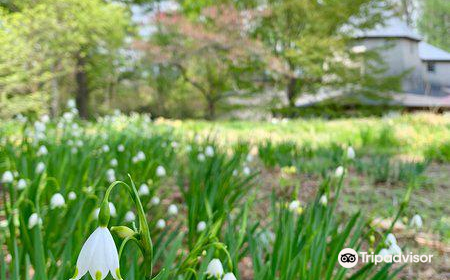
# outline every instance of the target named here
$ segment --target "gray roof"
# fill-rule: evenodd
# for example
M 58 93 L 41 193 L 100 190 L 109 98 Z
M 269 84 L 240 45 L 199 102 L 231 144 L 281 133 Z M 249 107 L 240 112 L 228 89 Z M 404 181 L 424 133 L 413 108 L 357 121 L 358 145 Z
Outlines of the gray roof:
M 425 42 L 420 42 L 419 45 L 419 55 L 421 59 L 421 60 L 428 61 L 449 61 L 450 63 L 450 53 L 446 51 L 431 45 Z
M 402 20 L 396 17 L 392 17 L 387 19 L 383 25 L 379 24 L 374 28 L 370 30 L 359 32 L 356 37 L 363 38 L 406 38 L 417 41 L 421 41 L 421 37 L 411 28 Z

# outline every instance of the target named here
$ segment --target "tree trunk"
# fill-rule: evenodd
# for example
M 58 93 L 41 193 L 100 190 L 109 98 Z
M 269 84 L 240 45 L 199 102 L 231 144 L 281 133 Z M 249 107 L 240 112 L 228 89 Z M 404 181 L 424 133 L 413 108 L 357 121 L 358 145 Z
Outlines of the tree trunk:
M 295 107 L 296 88 L 297 78 L 291 77 L 289 80 L 286 90 L 286 94 L 288 101 L 290 109 L 291 108 Z
M 216 111 L 215 102 L 212 98 L 208 98 L 210 99 L 207 99 L 207 116 L 206 116 L 208 120 L 214 120 L 215 118 Z
M 88 105 L 89 95 L 88 82 L 86 70 L 86 58 L 79 55 L 78 54 L 77 58 L 76 81 L 77 85 L 76 102 L 80 117 L 84 119 L 88 118 Z

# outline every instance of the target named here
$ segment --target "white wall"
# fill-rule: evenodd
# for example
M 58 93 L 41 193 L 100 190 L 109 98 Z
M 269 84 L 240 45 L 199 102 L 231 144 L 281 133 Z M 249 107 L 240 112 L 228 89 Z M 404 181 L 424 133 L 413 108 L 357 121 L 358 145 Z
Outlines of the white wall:
M 434 63 L 435 68 L 435 72 L 429 72 L 427 68 L 428 66 L 428 62 L 424 61 L 423 63 L 423 67 L 424 71 L 426 74 L 426 82 L 428 82 L 433 85 L 446 86 L 450 86 L 450 61 L 446 62 L 432 62 L 430 63 Z
M 386 64 L 387 70 L 385 75 L 399 75 L 409 70 L 409 74 L 404 78 L 402 86 L 404 91 L 411 93 L 424 93 L 424 75 L 422 63 L 419 57 L 418 50 L 418 42 L 404 38 L 366 38 L 360 42 L 369 49 L 378 49 L 381 56 Z

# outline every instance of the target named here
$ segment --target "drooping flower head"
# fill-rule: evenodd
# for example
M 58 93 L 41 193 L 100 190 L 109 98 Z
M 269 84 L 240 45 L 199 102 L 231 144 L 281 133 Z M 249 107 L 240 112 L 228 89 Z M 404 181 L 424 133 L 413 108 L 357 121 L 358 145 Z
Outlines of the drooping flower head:
M 218 259 L 212 259 L 208 265 L 207 267 L 206 274 L 207 275 L 210 277 L 216 277 L 217 279 L 221 279 L 221 278 L 224 273 L 223 267 L 221 261 Z
M 78 258 L 75 273 L 71 280 L 79 280 L 88 272 L 94 280 L 103 280 L 110 272 L 114 279 L 122 279 L 120 273 L 118 252 L 111 234 L 109 230 L 105 227 L 100 226 L 91 234 L 83 246 Z

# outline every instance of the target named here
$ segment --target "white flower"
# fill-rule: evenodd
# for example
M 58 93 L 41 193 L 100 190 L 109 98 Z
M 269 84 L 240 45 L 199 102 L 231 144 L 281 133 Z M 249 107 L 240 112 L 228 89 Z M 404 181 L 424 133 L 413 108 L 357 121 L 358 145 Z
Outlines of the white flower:
M 50 208 L 53 209 L 61 207 L 65 205 L 65 200 L 61 193 L 56 193 L 51 197 L 50 204 Z
M 173 216 L 178 214 L 178 209 L 176 205 L 175 204 L 171 204 L 168 209 L 169 216 L 170 215 L 172 215 Z
M 344 167 L 342 166 L 338 166 L 335 171 L 335 176 L 338 177 L 342 177 L 342 176 L 344 173 Z
M 320 201 L 319 201 L 321 205 L 326 206 L 328 201 L 327 198 L 327 196 L 326 195 L 322 195 L 320 198 Z
M 211 146 L 207 146 L 205 149 L 205 155 L 208 157 L 213 157 L 214 155 L 214 148 Z
M 48 123 L 50 121 L 50 117 L 46 114 L 45 114 L 41 116 L 41 121 L 44 123 Z
M 85 144 L 84 143 L 82 140 L 77 140 L 76 142 L 76 146 L 81 147 Z
M 144 161 L 146 158 L 145 153 L 143 151 L 139 151 L 136 156 L 137 160 L 140 161 Z
M 295 211 L 299 209 L 300 205 L 300 201 L 298 200 L 292 200 L 294 201 L 290 202 L 289 206 L 289 210 L 291 211 Z
M 212 259 L 208 265 L 207 267 L 206 274 L 210 277 L 215 277 L 220 280 L 223 274 L 224 273 L 222 264 L 220 260 L 218 259 Z
M 74 118 L 74 113 L 70 112 L 65 112 L 63 115 L 63 119 L 68 122 L 71 122 Z
M 155 196 L 151 198 L 151 204 L 154 205 L 158 205 L 160 202 L 160 198 L 156 196 Z
M 113 158 L 110 162 L 110 164 L 112 167 L 116 167 L 118 164 L 118 160 L 114 158 L 114 160 Z
M 413 227 L 415 227 L 419 229 L 422 228 L 423 224 L 423 223 L 422 219 L 420 215 L 417 214 L 413 216 L 410 222 L 410 226 Z
M 139 195 L 144 196 L 149 195 L 149 189 L 148 185 L 144 183 L 144 184 L 141 185 L 138 192 L 139 192 Z
M 108 182 L 112 183 L 112 182 L 116 181 L 115 172 L 113 169 L 109 169 L 106 171 L 106 175 Z
M 38 156 L 44 156 L 48 154 L 48 150 L 47 150 L 46 146 L 42 145 L 42 147 L 41 145 L 37 153 Z
M 115 217 L 116 215 L 116 209 L 113 203 L 111 202 L 109 202 L 109 206 L 110 212 L 111 217 Z M 99 211 L 100 213 L 100 208 L 96 208 L 94 211 L 94 216 L 97 220 L 98 219 Z
M 68 196 L 69 200 L 73 200 L 72 201 L 76 199 L 77 197 L 76 193 L 72 191 L 70 192 L 69 192 Z
M 5 171 L 2 176 L 2 182 L 5 183 L 12 183 L 14 179 L 13 173 L 10 171 Z
M 201 162 L 205 161 L 206 158 L 204 154 L 203 153 L 199 153 L 197 156 L 197 160 Z
M 246 176 L 250 175 L 251 171 L 249 167 L 247 166 L 246 165 L 243 169 L 243 171 L 244 175 L 248 175 Z
M 162 229 L 165 228 L 166 224 L 165 220 L 161 219 L 159 219 L 156 224 L 156 226 L 158 229 Z
M 402 251 L 400 247 L 395 243 L 390 245 L 389 250 L 390 254 L 395 255 L 401 255 L 402 253 Z
M 110 150 L 109 146 L 105 144 L 105 145 L 102 146 L 102 151 L 106 153 L 110 151 Z
M 20 179 L 17 184 L 17 188 L 18 190 L 22 190 L 26 188 L 27 187 L 27 183 L 25 179 Z
M 28 228 L 30 229 L 34 228 L 37 224 L 42 224 L 42 220 L 38 215 L 37 213 L 32 213 L 34 214 L 31 214 L 28 220 Z
M 226 273 L 223 278 L 223 280 L 237 280 L 237 279 L 233 273 Z
M 133 163 L 137 163 L 139 161 L 137 157 L 135 155 L 133 158 L 132 156 L 132 161 Z
M 120 144 L 117 148 L 117 149 L 119 152 L 123 152 L 125 149 L 124 145 Z
M 199 232 L 203 232 L 206 228 L 206 222 L 202 221 L 200 221 L 197 226 L 197 231 Z
M 175 141 L 174 140 L 171 144 L 172 148 L 174 148 L 174 149 L 178 147 L 178 143 Z
M 45 164 L 43 162 L 39 162 L 37 165 L 35 170 L 37 174 L 41 174 L 45 169 Z
M 197 160 L 201 162 L 205 161 L 206 158 L 204 154 L 203 153 L 199 153 L 197 156 Z
M 164 167 L 161 165 L 157 167 L 156 170 L 156 175 L 159 177 L 164 177 L 166 175 L 166 171 Z
M 356 155 L 355 150 L 354 151 L 353 146 L 352 148 L 351 146 L 347 148 L 347 158 L 350 159 L 354 159 Z
M 74 154 L 75 154 L 79 151 L 78 150 L 76 147 L 72 147 L 71 149 L 71 153 Z
M 116 215 L 116 209 L 113 203 L 111 202 L 109 202 L 109 206 L 110 212 L 111 217 L 115 217 Z
M 386 256 L 390 255 L 390 251 L 387 249 L 384 248 L 380 250 L 378 254 L 379 255 L 383 257 L 384 258 Z
M 237 176 L 238 174 L 238 172 L 235 168 L 232 173 L 233 176 Z
M 98 280 L 103 280 L 110 272 L 114 279 L 122 279 L 120 275 L 118 252 L 111 234 L 106 227 L 98 227 L 89 237 L 84 244 L 78 257 L 75 274 L 70 280 L 80 280 L 88 271 L 92 278 Z
M 397 244 L 397 241 L 395 237 L 392 233 L 389 233 L 387 236 L 385 241 L 388 246 L 392 245 L 393 244 Z
M 46 127 L 44 123 L 37 121 L 34 123 L 34 127 L 36 131 L 36 132 L 41 133 L 45 132 Z
M 252 162 L 253 160 L 253 155 L 252 154 L 248 154 L 246 157 L 246 161 L 248 162 Z
M 135 219 L 135 215 L 132 211 L 128 211 L 125 215 L 125 221 L 128 222 L 133 222 Z
M 187 145 L 186 147 L 186 151 L 189 152 L 193 151 L 192 150 L 192 146 L 191 145 Z
M 76 107 L 76 103 L 74 99 L 69 99 L 67 102 L 67 107 L 71 109 L 75 108 Z

